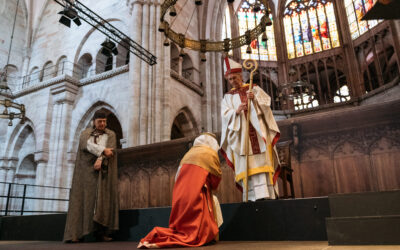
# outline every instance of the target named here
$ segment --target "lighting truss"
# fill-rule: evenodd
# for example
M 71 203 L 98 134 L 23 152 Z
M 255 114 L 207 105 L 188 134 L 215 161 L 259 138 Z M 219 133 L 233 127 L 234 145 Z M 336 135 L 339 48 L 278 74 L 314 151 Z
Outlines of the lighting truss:
M 157 63 L 156 60 L 157 59 L 154 55 L 134 41 L 128 36 L 104 19 L 77 0 L 53 0 L 65 8 L 69 7 L 77 11 L 79 18 L 107 36 L 110 39 L 119 44 L 131 52 L 150 65 L 153 65 Z

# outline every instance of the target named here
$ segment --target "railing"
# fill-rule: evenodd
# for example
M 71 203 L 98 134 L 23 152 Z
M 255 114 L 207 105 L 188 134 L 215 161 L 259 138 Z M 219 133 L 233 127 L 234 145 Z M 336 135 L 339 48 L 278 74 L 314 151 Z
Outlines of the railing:
M 21 89 L 24 89 L 28 87 L 32 86 L 36 84 L 53 78 L 60 75 L 68 75 L 72 76 L 77 79 L 81 79 L 104 72 L 113 69 L 113 64 L 104 64 L 98 61 L 95 69 L 94 64 L 88 65 L 82 65 L 71 63 L 73 62 L 65 61 L 50 67 L 46 67 L 41 70 L 34 71 L 30 74 L 22 77 L 22 85 Z
M 0 214 L 4 216 L 17 215 L 57 213 L 62 213 L 67 211 L 69 198 L 69 188 L 46 186 L 28 184 L 24 184 L 4 182 L 0 182 Z

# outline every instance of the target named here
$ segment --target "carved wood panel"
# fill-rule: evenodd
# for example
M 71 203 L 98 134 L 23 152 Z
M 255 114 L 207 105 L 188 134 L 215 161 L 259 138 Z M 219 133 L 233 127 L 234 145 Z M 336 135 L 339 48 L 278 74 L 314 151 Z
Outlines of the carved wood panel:
M 376 179 L 379 190 L 388 190 L 399 189 L 400 185 L 400 145 L 399 141 L 394 139 L 389 139 L 384 137 L 374 142 L 371 146 L 371 163 L 375 171 L 376 175 Z
M 379 191 L 396 189 L 400 189 L 400 124 L 391 124 L 369 127 L 364 127 L 315 136 L 305 137 L 301 138 L 299 158 L 301 159 L 299 163 L 295 157 L 292 157 L 292 167 L 294 170 L 294 181 L 295 189 L 301 193 L 303 197 L 326 195 L 333 193 L 345 193 L 371 191 Z

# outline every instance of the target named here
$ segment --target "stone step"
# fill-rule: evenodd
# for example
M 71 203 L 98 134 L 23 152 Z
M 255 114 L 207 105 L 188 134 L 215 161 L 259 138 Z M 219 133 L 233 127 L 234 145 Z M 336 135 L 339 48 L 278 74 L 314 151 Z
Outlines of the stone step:
M 400 190 L 392 190 L 394 191 L 371 192 L 358 193 L 344 194 L 339 194 L 329 195 L 329 202 L 331 214 L 331 217 L 342 217 L 365 216 L 393 215 L 400 215 Z
M 388 216 L 370 216 L 342 217 L 326 218 L 327 233 L 329 245 L 396 245 L 400 244 L 400 215 L 390 215 Z

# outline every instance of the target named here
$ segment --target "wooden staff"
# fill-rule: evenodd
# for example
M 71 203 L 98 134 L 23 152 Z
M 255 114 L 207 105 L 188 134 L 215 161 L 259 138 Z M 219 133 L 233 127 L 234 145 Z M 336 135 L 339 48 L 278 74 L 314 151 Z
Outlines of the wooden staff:
M 246 169 L 245 184 L 246 194 L 245 198 L 245 202 L 248 202 L 248 172 L 249 166 L 248 168 L 249 154 L 249 135 L 250 119 L 250 115 L 251 99 L 248 98 L 247 109 L 246 131 L 245 137 L 245 141 L 246 161 Z M 257 61 L 253 59 L 246 59 L 243 63 L 243 67 L 248 70 L 249 70 L 254 67 L 254 68 L 250 73 L 250 78 L 249 91 L 252 91 L 253 85 L 253 75 L 256 70 L 257 70 L 258 66 Z

